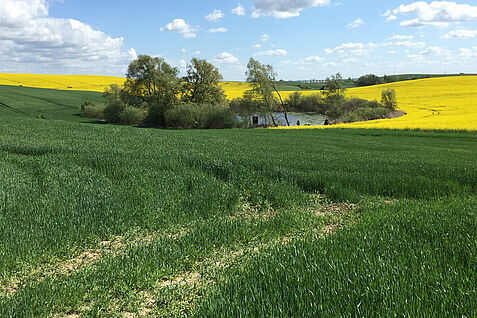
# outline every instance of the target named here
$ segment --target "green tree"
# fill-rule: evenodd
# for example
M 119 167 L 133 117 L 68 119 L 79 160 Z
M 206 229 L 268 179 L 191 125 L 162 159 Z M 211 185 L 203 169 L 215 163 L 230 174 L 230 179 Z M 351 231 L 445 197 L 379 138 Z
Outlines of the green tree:
M 387 89 L 382 91 L 381 96 L 381 104 L 385 107 L 393 111 L 396 110 L 398 104 L 397 100 L 397 96 L 395 90 L 390 88 Z
M 124 84 L 124 92 L 136 99 L 136 106 L 140 106 L 144 103 L 149 107 L 159 104 L 166 106 L 176 103 L 180 92 L 180 85 L 178 75 L 178 69 L 169 65 L 164 59 L 157 57 L 153 57 L 146 55 L 139 55 L 138 58 L 131 62 L 126 75 L 127 79 Z M 128 102 L 133 102 L 132 97 Z
M 226 97 L 223 90 L 219 85 L 219 83 L 223 78 L 217 67 L 203 59 L 192 58 L 191 62 L 187 65 L 187 76 L 185 77 L 184 94 L 183 99 L 188 102 L 197 103 L 204 103 L 213 105 L 224 104 L 226 100 Z
M 379 77 L 373 74 L 369 74 L 367 75 L 361 76 L 357 81 L 357 85 L 360 86 L 368 86 L 380 84 L 380 82 L 381 82 Z
M 281 111 L 284 115 L 287 124 L 289 127 L 288 112 L 287 107 L 284 102 L 278 89 L 278 84 L 276 80 L 277 75 L 271 65 L 265 65 L 250 57 L 247 67 L 246 77 L 247 75 L 247 82 L 251 83 L 252 87 L 249 93 L 254 96 L 255 99 L 259 99 L 265 107 L 265 111 L 269 114 L 272 119 L 274 126 L 278 126 L 276 121 L 272 113 L 275 109 Z M 279 98 L 277 99 L 274 94 Z
M 325 102 L 329 104 L 340 102 L 344 100 L 344 93 L 345 89 L 342 83 L 342 77 L 340 73 L 336 73 L 338 74 L 332 75 L 326 79 L 323 94 L 325 98 Z
M 303 97 L 300 92 L 293 92 L 285 99 L 285 103 L 288 105 L 289 109 L 295 111 L 299 111 L 301 110 L 300 107 L 302 103 L 303 99 Z

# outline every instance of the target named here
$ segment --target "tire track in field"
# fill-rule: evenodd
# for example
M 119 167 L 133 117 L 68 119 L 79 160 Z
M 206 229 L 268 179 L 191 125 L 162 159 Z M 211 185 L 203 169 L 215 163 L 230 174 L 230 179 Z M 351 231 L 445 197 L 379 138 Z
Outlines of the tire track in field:
M 22 111 L 8 105 L 2 102 L 0 102 L 0 107 L 1 107 L 14 112 L 22 115 L 28 116 L 28 114 Z

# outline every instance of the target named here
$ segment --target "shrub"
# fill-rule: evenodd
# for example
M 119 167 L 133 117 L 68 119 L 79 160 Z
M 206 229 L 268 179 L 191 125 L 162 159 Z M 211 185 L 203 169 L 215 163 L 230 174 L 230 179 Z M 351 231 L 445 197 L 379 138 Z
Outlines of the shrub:
M 81 104 L 80 109 L 81 113 L 82 112 L 84 111 L 86 107 L 93 107 L 96 105 L 91 101 L 85 101 Z
M 109 100 L 104 110 L 104 117 L 108 122 L 115 123 L 120 123 L 121 121 L 121 114 L 126 108 L 126 106 L 122 101 L 118 100 L 111 100 L 110 102 Z
M 388 89 L 382 91 L 381 96 L 381 104 L 385 107 L 393 111 L 397 108 L 398 103 L 397 102 L 397 96 L 395 90 L 393 89 L 388 88 Z
M 99 119 L 104 119 L 104 105 L 97 105 L 99 106 L 94 105 L 93 106 L 87 105 L 83 106 L 85 107 L 81 107 L 81 113 L 82 117 L 88 118 Z
M 203 124 L 203 128 L 214 129 L 221 129 L 238 127 L 240 124 L 235 115 L 230 108 L 218 107 L 212 107 L 206 112 Z
M 386 118 L 390 111 L 389 109 L 382 107 L 362 107 L 364 108 L 359 108 L 353 111 L 348 112 L 341 116 L 337 121 L 338 122 L 346 123 L 348 122 L 365 121 L 370 120 L 381 119 Z
M 202 115 L 202 112 L 198 104 L 190 103 L 183 103 L 175 106 L 165 111 L 164 118 L 165 122 L 165 126 L 171 128 L 182 128 L 186 129 L 195 128 L 200 128 L 200 124 Z
M 321 94 L 317 93 L 309 95 L 307 95 L 302 97 L 301 102 L 299 106 L 299 110 L 305 112 L 312 112 L 323 113 L 325 110 L 325 106 L 323 102 L 323 98 Z
M 130 107 L 126 107 L 122 113 L 120 113 L 120 121 L 122 124 L 133 125 L 140 125 L 144 120 L 146 116 L 146 114 L 144 110 L 136 107 L 134 107 L 128 106 Z

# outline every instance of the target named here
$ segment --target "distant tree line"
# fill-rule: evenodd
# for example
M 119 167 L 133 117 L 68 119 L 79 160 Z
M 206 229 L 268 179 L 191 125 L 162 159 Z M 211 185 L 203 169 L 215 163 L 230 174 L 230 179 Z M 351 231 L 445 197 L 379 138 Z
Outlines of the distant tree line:
M 355 85 L 359 87 L 390 83 L 404 81 L 422 79 L 437 77 L 456 76 L 462 76 L 466 74 L 461 73 L 459 74 L 438 75 L 424 74 L 412 74 L 390 75 L 385 75 L 380 77 L 374 74 L 370 74 L 359 77 L 355 82 Z
M 324 115 L 336 122 L 343 122 L 384 118 L 397 107 L 395 91 L 386 92 L 386 98 L 382 97 L 382 103 L 353 98 L 345 98 L 343 80 L 339 73 L 326 79 L 323 90 L 315 94 L 305 95 L 295 92 L 284 98 L 277 80 L 277 75 L 272 66 L 263 64 L 253 58 L 249 60 L 246 74 L 250 87 L 242 97 L 228 101 L 219 83 L 223 79 L 218 69 L 206 60 L 193 58 L 187 66 L 187 75 L 180 78 L 178 69 L 171 66 L 162 58 L 141 55 L 130 63 L 126 75 L 126 80 L 122 86 L 112 84 L 104 91 L 105 105 L 95 105 L 90 102 L 84 102 L 81 106 L 81 112 L 84 117 L 101 119 L 111 123 L 169 128 L 228 128 L 250 126 L 248 120 L 252 114 L 262 114 L 270 118 L 274 126 L 280 125 L 275 115 L 277 112 L 282 114 L 286 125 L 290 125 L 288 112 L 311 112 Z M 243 121 L 238 120 L 238 114 L 242 115 Z

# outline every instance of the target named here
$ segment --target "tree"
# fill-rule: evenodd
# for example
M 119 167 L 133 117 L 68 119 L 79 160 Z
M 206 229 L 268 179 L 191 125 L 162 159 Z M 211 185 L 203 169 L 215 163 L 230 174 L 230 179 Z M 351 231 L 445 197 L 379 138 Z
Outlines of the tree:
M 169 65 L 164 59 L 157 57 L 153 57 L 146 55 L 139 55 L 138 58 L 131 62 L 126 75 L 127 79 L 124 84 L 124 91 L 135 99 L 130 98 L 129 103 L 136 99 L 135 106 L 139 106 L 143 103 L 150 107 L 157 104 L 166 105 L 171 105 L 177 102 L 177 97 L 180 92 L 180 85 L 178 76 L 178 69 Z
M 342 77 L 340 73 L 335 74 L 337 75 L 332 75 L 326 79 L 323 94 L 327 103 L 331 104 L 342 101 L 344 98 L 344 93 L 345 89 L 342 83 Z
M 301 110 L 300 107 L 303 100 L 303 98 L 300 92 L 293 92 L 285 99 L 285 103 L 286 103 L 290 110 L 296 111 L 300 111 Z
M 395 90 L 390 88 L 387 89 L 382 91 L 381 96 L 381 104 L 385 107 L 393 111 L 396 110 L 398 104 L 397 100 L 397 96 Z
M 284 102 L 278 89 L 278 85 L 276 79 L 277 75 L 271 65 L 264 65 L 251 57 L 247 66 L 247 70 L 246 74 L 247 78 L 247 82 L 251 83 L 252 87 L 249 93 L 250 93 L 257 98 L 262 101 L 266 108 L 265 110 L 268 112 L 272 119 L 274 126 L 278 126 L 272 112 L 278 108 L 284 115 L 287 125 L 290 126 L 288 115 L 287 107 Z M 278 98 L 278 100 L 274 95 L 275 93 Z
M 203 59 L 192 58 L 191 62 L 187 65 L 187 75 L 185 78 L 184 93 L 183 97 L 186 101 L 199 104 L 203 103 L 215 105 L 220 104 L 224 104 L 226 100 L 226 97 L 223 90 L 219 85 L 219 83 L 223 78 L 219 71 L 215 66 Z
M 359 86 L 368 86 L 380 84 L 380 78 L 377 76 L 373 74 L 370 74 L 362 76 L 358 79 L 357 84 Z

